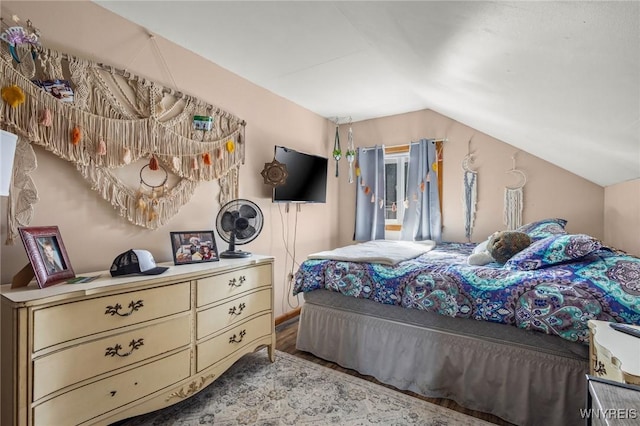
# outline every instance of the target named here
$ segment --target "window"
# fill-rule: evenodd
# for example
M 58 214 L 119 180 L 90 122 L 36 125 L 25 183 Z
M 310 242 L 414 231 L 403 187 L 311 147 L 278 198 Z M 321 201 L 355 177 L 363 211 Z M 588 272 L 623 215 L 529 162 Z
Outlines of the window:
M 407 175 L 409 155 L 409 145 L 385 148 L 385 222 L 387 230 L 399 230 L 402 223 L 404 212 L 404 203 L 407 185 Z
M 401 230 L 404 214 L 404 200 L 406 199 L 407 183 L 407 175 L 409 156 L 409 145 L 398 145 L 400 146 L 385 147 L 385 230 L 397 231 Z M 440 209 L 442 215 L 442 183 L 443 167 L 442 142 L 436 142 L 437 169 Z

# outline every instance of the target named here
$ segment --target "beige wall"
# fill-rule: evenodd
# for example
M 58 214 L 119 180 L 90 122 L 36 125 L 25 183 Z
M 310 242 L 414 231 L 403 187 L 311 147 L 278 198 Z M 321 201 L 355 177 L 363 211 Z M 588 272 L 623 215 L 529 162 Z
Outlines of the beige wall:
M 240 196 L 256 202 L 265 213 L 265 226 L 260 236 L 242 249 L 276 256 L 276 316 L 292 310 L 298 301 L 289 297 L 288 272 L 298 270 L 286 253 L 295 251 L 296 262 L 301 262 L 310 253 L 350 243 L 353 233 L 355 186 L 347 183 L 347 162 L 340 161 L 340 180 L 333 178 L 333 164 L 330 160 L 330 176 L 326 204 L 302 205 L 299 214 L 294 207 L 286 214 L 283 206 L 270 202 L 270 188 L 263 185 L 260 173 L 264 164 L 272 160 L 274 145 L 284 145 L 300 151 L 331 157 L 334 126 L 330 122 L 235 75 L 172 43 L 157 37 L 162 54 L 179 89 L 216 105 L 246 120 L 247 162 L 241 169 Z M 107 269 L 116 255 L 130 248 L 148 248 L 160 262 L 172 260 L 169 238 L 169 231 L 214 228 L 215 217 L 220 207 L 216 201 L 219 189 L 215 182 L 201 184 L 191 200 L 165 227 L 152 231 L 134 226 L 124 220 L 82 180 L 72 165 L 37 147 L 38 169 L 33 175 L 40 197 L 31 226 L 58 225 L 73 266 L 78 274 Z M 511 157 L 517 149 L 434 112 L 426 110 L 407 114 L 353 123 L 356 146 L 401 144 L 424 137 L 448 137 L 444 150 L 444 240 L 464 241 L 461 201 L 462 191 L 460 162 L 467 151 L 467 142 L 471 136 L 479 177 L 478 209 L 473 241 L 480 241 L 495 230 L 502 229 L 503 186 L 513 183 L 505 173 L 511 166 Z M 171 86 L 171 81 L 152 48 L 145 31 L 90 2 L 17 2 L 3 1 L 1 15 L 18 14 L 23 20 L 30 19 L 41 29 L 45 46 L 121 67 Z M 525 196 L 524 221 L 548 217 L 567 218 L 569 232 L 585 232 L 600 238 L 604 236 L 604 189 L 535 157 L 522 152 L 517 155 L 517 165 L 528 174 Z M 19 244 L 1 247 L 1 279 L 6 283 L 27 261 L 23 246 Z M 6 199 L 1 199 L 2 238 L 6 237 Z M 347 126 L 341 126 L 341 139 L 345 149 Z M 138 170 L 133 167 L 129 174 L 134 177 Z M 226 246 L 218 237 L 218 247 Z
M 640 256 L 640 179 L 639 179 L 610 186 L 605 188 L 605 202 L 604 207 L 605 227 L 604 232 L 607 243 L 613 246 L 636 256 Z
M 604 221 L 603 212 L 604 192 L 603 188 L 573 174 L 464 125 L 432 111 L 424 110 L 411 113 L 359 122 L 352 125 L 355 145 L 360 146 L 384 145 L 389 146 L 403 144 L 423 138 L 448 138 L 444 144 L 443 207 L 443 241 L 465 241 L 462 201 L 463 191 L 461 161 L 467 153 L 468 141 L 472 137 L 471 150 L 474 154 L 474 162 L 472 168 L 478 171 L 478 198 L 476 219 L 472 240 L 479 243 L 495 231 L 505 229 L 503 222 L 503 198 L 505 185 L 516 185 L 515 177 L 504 173 L 512 167 L 512 155 L 516 153 L 516 166 L 526 173 L 528 180 L 524 188 L 523 223 L 550 217 L 560 217 L 568 220 L 567 230 L 572 233 L 586 233 L 599 238 L 604 238 Z M 349 244 L 353 235 L 355 200 L 355 186 L 342 182 L 339 191 L 341 217 L 339 223 L 339 244 Z M 346 140 L 347 125 L 341 128 L 341 140 Z M 348 164 L 344 163 L 342 167 L 346 176 Z
M 272 160 L 274 145 L 284 145 L 300 151 L 329 156 L 332 149 L 332 137 L 327 120 L 267 91 L 176 45 L 156 36 L 160 50 L 179 89 L 220 107 L 246 120 L 247 163 L 241 168 L 240 197 L 250 199 L 260 206 L 265 216 L 265 226 L 259 237 L 242 249 L 276 256 L 276 316 L 289 311 L 297 304 L 295 298 L 288 302 L 285 295 L 290 293 L 286 279 L 285 262 L 287 257 L 284 240 L 288 235 L 288 249 L 292 252 L 296 209 L 286 214 L 281 206 L 271 203 L 271 190 L 263 184 L 260 173 L 265 163 Z M 37 147 L 38 168 L 33 175 L 40 199 L 35 209 L 31 226 L 58 225 L 72 265 L 77 274 L 108 269 L 116 255 L 130 248 L 150 249 L 157 261 L 172 261 L 169 231 L 214 229 L 216 215 L 220 207 L 217 201 L 219 188 L 216 182 L 203 183 L 197 189 L 191 201 L 164 227 L 151 231 L 129 224 L 83 180 L 72 165 Z M 145 30 L 89 2 L 17 2 L 3 1 L 1 5 L 3 18 L 16 14 L 24 21 L 29 18 L 42 31 L 42 42 L 46 46 L 79 56 L 102 61 L 171 86 L 171 79 L 163 69 Z M 305 205 L 297 215 L 296 261 L 300 262 L 311 252 L 323 250 L 337 243 L 337 186 L 331 179 L 326 204 Z M 1 279 L 5 284 L 28 260 L 20 241 L 15 245 L 1 247 Z M 6 198 L 2 199 L 2 242 L 6 237 Z M 139 165 L 128 172 L 134 176 L 139 171 Z M 226 248 L 226 244 L 218 237 L 218 247 Z M 286 270 L 292 267 L 289 259 Z

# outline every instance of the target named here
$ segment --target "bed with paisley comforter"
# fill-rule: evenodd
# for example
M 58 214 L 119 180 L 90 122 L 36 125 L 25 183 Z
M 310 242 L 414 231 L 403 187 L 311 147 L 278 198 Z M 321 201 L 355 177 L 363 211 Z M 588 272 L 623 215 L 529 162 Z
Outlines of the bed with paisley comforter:
M 561 425 L 582 424 L 578 409 L 583 408 L 586 389 L 584 374 L 588 373 L 588 319 L 640 324 L 640 259 L 607 247 L 590 235 L 565 233 L 563 219 L 547 219 L 526 225 L 518 230 L 528 233 L 533 243 L 502 265 L 494 262 L 481 266 L 468 265 L 467 259 L 477 245 L 469 243 L 441 243 L 428 252 L 393 265 L 324 259 L 309 259 L 302 263 L 295 277 L 294 294 L 304 293 L 305 303 L 302 308 L 297 345 L 300 349 L 372 376 L 383 382 L 427 396 L 449 398 L 468 408 L 493 414 L 518 425 Z

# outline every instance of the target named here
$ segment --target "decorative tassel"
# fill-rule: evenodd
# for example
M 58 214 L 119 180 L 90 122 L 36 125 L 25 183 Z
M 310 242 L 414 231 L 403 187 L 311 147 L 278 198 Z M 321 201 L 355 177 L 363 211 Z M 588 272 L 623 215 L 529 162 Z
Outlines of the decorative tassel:
M 391 207 L 391 211 L 393 212 L 397 212 L 397 206 L 395 202 L 393 202 Z
M 209 154 L 208 152 L 203 154 L 203 160 L 204 164 L 209 166 L 212 165 L 212 161 L 210 153 Z
M 81 141 L 82 135 L 81 129 L 77 126 L 76 126 L 72 129 L 71 134 L 71 141 L 73 145 L 77 145 Z
M 132 156 L 131 151 L 130 149 L 125 147 L 123 150 L 123 155 L 122 160 L 124 164 L 130 164 L 132 160 Z
M 364 189 L 365 196 L 366 195 L 368 195 L 371 191 L 370 187 L 366 186 Z
M 385 200 L 381 199 L 379 201 L 379 207 L 381 210 L 384 206 L 384 201 Z
M 216 156 L 218 160 L 222 160 L 224 155 L 223 149 L 219 148 L 217 149 L 216 150 Z
M 1 95 L 3 100 L 8 103 L 11 107 L 15 108 L 25 102 L 26 98 L 23 90 L 19 86 L 15 85 L 7 86 L 1 89 Z
M 47 107 L 40 112 L 39 124 L 46 127 L 50 127 L 52 124 L 52 116 L 51 112 Z
M 98 146 L 96 150 L 96 155 L 97 155 L 101 156 L 106 155 L 107 149 L 105 141 L 102 139 L 100 139 Z
M 371 201 L 371 203 L 375 203 L 375 194 L 372 194 Z
M 172 163 L 173 167 L 176 171 L 180 170 L 181 166 L 181 159 L 178 157 L 174 156 L 173 158 L 172 156 Z
M 156 159 L 155 155 L 152 155 L 150 159 L 149 165 L 149 169 L 155 171 L 159 169 L 159 166 L 157 158 Z
M 191 161 L 191 169 L 194 170 L 198 170 L 199 168 L 198 162 L 196 158 L 192 158 Z
M 430 182 L 431 180 L 431 173 L 427 172 L 426 177 L 426 182 Z
M 424 192 L 425 190 L 425 186 L 426 186 L 425 182 L 421 182 L 420 185 L 420 192 Z
M 229 153 L 233 153 L 235 150 L 235 145 L 233 141 L 234 140 L 228 140 L 226 143 L 226 149 Z

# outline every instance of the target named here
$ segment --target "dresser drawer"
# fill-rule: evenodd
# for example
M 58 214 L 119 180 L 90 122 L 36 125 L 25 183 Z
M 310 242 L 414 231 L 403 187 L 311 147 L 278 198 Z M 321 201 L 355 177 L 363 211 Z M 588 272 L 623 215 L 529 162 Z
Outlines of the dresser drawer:
M 33 350 L 36 351 L 53 345 L 96 333 L 147 321 L 185 311 L 190 309 L 190 282 L 109 296 L 100 297 L 42 309 L 34 310 L 34 323 Z
M 271 264 L 267 265 L 262 265 L 213 276 L 198 280 L 197 285 L 197 307 L 201 307 L 208 304 L 224 299 L 235 296 L 250 290 L 265 286 L 271 286 L 272 282 L 272 275 Z
M 198 372 L 212 365 L 241 348 L 260 338 L 271 334 L 272 324 L 272 314 L 268 313 L 236 326 L 230 330 L 197 345 L 197 370 Z
M 185 350 L 179 353 L 114 376 L 78 388 L 38 405 L 33 409 L 34 417 L 34 425 L 75 425 L 86 421 L 145 396 L 174 384 L 190 376 L 190 350 Z
M 33 399 L 36 401 L 54 391 L 95 376 L 142 361 L 149 358 L 189 344 L 190 343 L 191 315 L 184 314 L 178 317 L 143 328 L 127 329 L 128 331 L 71 347 L 39 358 L 34 361 L 34 378 Z
M 272 309 L 271 308 L 271 288 L 267 288 L 237 298 L 223 304 L 198 312 L 197 317 L 197 339 L 200 339 L 208 335 L 212 334 L 233 324 L 240 322 L 254 314 Z

